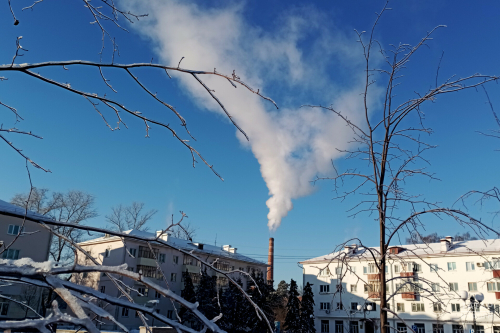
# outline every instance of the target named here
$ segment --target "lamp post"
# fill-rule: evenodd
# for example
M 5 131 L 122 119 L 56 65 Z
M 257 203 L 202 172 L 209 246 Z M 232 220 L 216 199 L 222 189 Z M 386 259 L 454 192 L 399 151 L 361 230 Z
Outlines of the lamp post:
M 371 304 L 366 305 L 359 305 L 361 304 L 357 305 L 357 310 L 359 311 L 363 311 L 364 316 L 364 320 L 362 321 L 366 322 L 366 312 L 370 312 L 373 308 Z
M 476 330 L 476 319 L 475 315 L 476 309 L 476 303 L 478 308 L 479 307 L 481 302 L 484 300 L 484 296 L 481 292 L 475 295 L 469 295 L 467 291 L 463 291 L 460 293 L 460 297 L 465 303 L 467 299 L 468 299 L 472 308 L 473 318 L 473 333 L 477 333 Z

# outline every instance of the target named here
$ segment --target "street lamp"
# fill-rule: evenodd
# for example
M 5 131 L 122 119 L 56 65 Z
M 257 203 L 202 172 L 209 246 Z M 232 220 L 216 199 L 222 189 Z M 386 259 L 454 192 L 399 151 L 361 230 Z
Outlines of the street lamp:
M 481 292 L 475 295 L 469 295 L 467 291 L 463 291 L 460 293 L 460 297 L 465 303 L 467 299 L 468 299 L 472 308 L 473 318 L 473 329 L 474 333 L 477 333 L 476 328 L 476 320 L 475 316 L 476 308 L 476 303 L 478 308 L 479 307 L 481 302 L 484 300 L 484 296 Z
M 373 308 L 371 304 L 366 305 L 359 305 L 361 304 L 357 305 L 357 310 L 359 311 L 363 311 L 364 316 L 364 320 L 362 321 L 366 322 L 366 312 L 370 312 Z

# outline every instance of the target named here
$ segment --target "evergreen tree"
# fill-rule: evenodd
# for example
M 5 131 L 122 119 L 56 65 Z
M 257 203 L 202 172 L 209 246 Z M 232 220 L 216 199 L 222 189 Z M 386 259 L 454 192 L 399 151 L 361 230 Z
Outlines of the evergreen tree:
M 228 287 L 223 291 L 221 299 L 221 304 L 223 316 L 218 323 L 221 328 L 230 333 L 242 333 L 248 331 L 248 314 L 249 306 L 248 302 L 239 289 L 234 285 L 231 282 Z M 241 278 L 236 281 L 240 286 L 242 285 Z
M 316 331 L 314 324 L 314 295 L 312 291 L 312 286 L 308 281 L 304 289 L 301 305 L 301 311 L 300 315 L 301 323 L 301 333 L 315 333 Z
M 219 314 L 217 302 L 216 281 L 216 276 L 209 276 L 205 268 L 201 273 L 200 282 L 196 289 L 196 298 L 199 303 L 198 310 L 205 315 L 208 319 L 212 319 Z
M 196 303 L 196 295 L 193 283 L 190 275 L 187 270 L 186 272 L 183 272 L 183 279 L 184 287 L 181 293 L 181 297 L 188 301 L 192 303 Z M 185 307 L 181 307 L 180 312 L 179 310 L 179 315 L 183 323 L 189 326 L 193 327 L 197 320 L 193 313 Z
M 286 315 L 286 307 L 288 296 L 289 289 L 289 285 L 286 281 L 282 280 L 278 285 L 276 291 L 273 293 L 271 305 L 273 309 L 275 316 L 275 320 L 284 323 Z
M 297 285 L 295 281 L 291 279 L 290 287 L 288 295 L 287 309 L 287 313 L 285 318 L 284 329 L 288 330 L 291 333 L 301 333 L 300 307 L 300 302 L 298 298 L 299 295 L 297 289 Z
M 250 280 L 248 292 L 255 304 L 259 306 L 264 313 L 272 328 L 274 326 L 274 322 L 275 316 L 272 305 L 272 299 L 274 290 L 272 285 L 266 283 L 264 279 L 262 274 L 255 276 L 253 273 L 252 276 L 256 283 L 256 287 Z M 264 333 L 269 331 L 267 324 L 265 321 L 258 318 L 254 308 L 249 304 L 251 307 L 249 310 L 249 327 L 252 332 L 260 332 Z

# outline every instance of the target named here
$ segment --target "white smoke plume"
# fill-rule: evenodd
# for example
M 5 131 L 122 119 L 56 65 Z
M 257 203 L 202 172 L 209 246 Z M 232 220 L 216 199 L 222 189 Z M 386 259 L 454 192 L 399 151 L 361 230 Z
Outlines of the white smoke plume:
M 151 1 L 127 0 L 127 4 L 137 13 L 147 12 L 150 17 L 132 25 L 142 34 L 152 40 L 156 52 L 164 64 L 176 65 L 183 56 L 182 67 L 194 69 L 211 70 L 215 67 L 217 71 L 229 74 L 236 69 L 236 74 L 253 87 L 261 89 L 265 95 L 271 90 L 278 93 L 271 96 L 281 106 L 277 111 L 272 104 L 241 88 L 235 89 L 227 82 L 216 77 L 201 77 L 218 96 L 240 126 L 249 136 L 249 143 L 239 132 L 237 135 L 242 144 L 250 148 L 260 164 L 260 170 L 269 190 L 270 197 L 266 203 L 269 209 L 268 226 L 271 231 L 276 230 L 283 219 L 293 207 L 292 200 L 309 194 L 314 190 L 311 181 L 318 175 L 332 174 L 331 160 L 342 156 L 336 149 L 345 149 L 352 133 L 332 112 L 299 106 L 305 102 L 334 106 L 355 121 L 362 115 L 363 72 L 361 51 L 353 36 L 347 37 L 339 32 L 324 31 L 321 27 L 321 20 L 327 19 L 313 10 L 302 7 L 299 16 L 291 12 L 277 19 L 277 28 L 270 32 L 249 24 L 245 18 L 243 5 L 230 5 L 223 8 L 207 9 L 190 2 L 173 0 Z M 180 76 L 179 79 L 199 105 L 218 113 L 222 112 L 198 83 L 188 76 Z M 343 82 L 332 81 L 329 71 L 332 57 L 339 77 L 349 78 Z M 297 94 L 307 96 L 309 92 L 308 101 L 297 101 Z

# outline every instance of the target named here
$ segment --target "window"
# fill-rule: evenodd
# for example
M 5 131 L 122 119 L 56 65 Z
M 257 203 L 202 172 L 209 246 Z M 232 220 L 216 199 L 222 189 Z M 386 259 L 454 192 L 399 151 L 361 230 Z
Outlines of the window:
M 122 317 L 128 317 L 129 311 L 129 309 L 124 307 L 122 309 Z
M 179 260 L 179 256 L 173 256 L 173 262 L 174 264 L 178 264 Z M 233 269 L 234 271 L 234 266 Z
M 158 271 L 156 267 L 143 265 L 138 265 L 137 268 L 137 272 L 145 277 L 156 278 L 161 278 L 161 275 L 159 271 Z
M 9 225 L 8 227 L 8 231 L 7 233 L 11 235 L 17 235 L 19 234 L 20 226 L 18 225 Z M 21 231 L 24 231 L 24 227 L 23 230 Z
M 320 270 L 320 276 L 328 276 L 330 275 L 330 271 L 328 267 L 325 268 Z
M 358 321 L 350 321 L 350 333 L 359 333 Z
M 432 283 L 431 286 L 433 292 L 440 292 L 440 287 L 439 283 Z
M 485 333 L 484 326 L 480 325 L 476 325 L 476 328 L 475 333 Z
M 320 293 L 328 293 L 329 291 L 329 285 L 320 285 Z
M 473 305 L 471 303 L 470 307 L 471 305 L 471 311 L 475 312 L 479 312 L 480 310 L 480 304 L 477 303 Z
M 19 254 L 20 250 L 17 250 L 9 248 L 3 252 L 2 258 L 5 259 L 14 259 L 14 260 L 19 258 Z
M 320 310 L 329 310 L 330 308 L 330 303 L 328 302 L 321 302 L 320 305 Z
M 337 302 L 336 305 L 336 310 L 344 310 L 343 304 L 339 302 Z
M 0 305 L 0 315 L 2 316 L 6 316 L 8 314 L 9 304 L 8 302 L 1 302 Z
M 500 326 L 493 326 L 493 333 L 500 333 Z
M 415 323 L 414 326 L 416 326 L 417 330 L 416 328 L 416 333 L 425 333 L 425 324 L 421 324 Z
M 139 287 L 137 290 L 139 296 L 147 297 L 148 295 L 148 288 L 144 287 Z
M 107 249 L 105 251 L 104 257 L 109 257 L 110 253 L 110 251 L 111 250 Z
M 341 284 L 337 284 L 336 287 L 336 291 L 338 292 L 342 292 L 343 288 Z
M 352 274 L 356 273 L 356 267 L 354 266 L 350 266 L 350 269 Z
M 191 257 L 189 257 L 185 256 L 183 260 L 183 264 L 186 265 L 197 266 L 197 260 Z M 242 267 L 239 268 L 240 271 L 244 271 L 244 268 Z
M 437 272 L 438 270 L 438 265 L 436 264 L 432 264 L 428 265 L 430 266 L 430 271 L 433 272 Z
M 448 271 L 456 271 L 456 263 L 454 262 L 449 262 L 447 263 L 448 269 Z
M 487 288 L 488 292 L 491 292 L 500 291 L 500 282 L 488 282 L 487 284 Z
M 173 319 L 173 310 L 167 310 L 167 318 L 169 319 Z
M 137 249 L 133 248 L 129 248 L 129 256 L 134 257 L 136 257 L 137 251 Z
M 473 283 L 468 283 L 468 290 L 471 291 L 477 291 L 477 283 L 475 282 L 471 282 Z
M 394 265 L 394 271 L 395 273 L 399 273 L 400 271 L 400 266 L 398 265 Z
M 321 333 L 329 333 L 329 320 L 321 320 Z
M 444 331 L 443 324 L 434 324 L 432 325 L 433 329 L 433 333 L 444 333 Z
M 452 291 L 458 291 L 458 283 L 454 282 L 450 283 L 449 284 L 449 290 Z
M 424 307 L 424 303 L 412 303 L 412 312 L 423 312 L 425 311 Z
M 458 304 L 451 304 L 452 312 L 460 312 L 460 304 L 456 303 Z
M 453 326 L 452 324 L 452 333 L 464 333 L 463 325 L 458 325 L 454 324 Z
M 389 271 L 389 266 L 386 265 L 385 268 L 385 273 L 387 274 Z
M 357 309 L 358 303 L 356 302 L 351 302 L 351 310 L 353 311 L 357 311 Z
M 377 304 L 372 302 L 370 302 L 372 303 L 368 302 L 367 301 L 366 306 L 370 305 L 372 306 L 372 310 L 370 311 L 376 311 L 377 309 Z
M 403 323 L 397 323 L 397 331 L 400 333 L 407 333 L 407 326 Z
M 368 266 L 364 266 L 363 269 L 363 273 L 366 274 L 370 274 L 377 273 L 377 270 L 375 264 L 369 264 Z
M 405 312 L 405 308 L 404 305 L 406 304 L 402 303 L 398 303 L 396 304 L 397 310 L 397 312 Z
M 350 286 L 350 291 L 353 292 L 357 292 L 357 285 L 353 284 L 351 285 Z
M 157 291 L 155 291 L 155 297 L 156 299 L 160 299 L 161 298 L 161 294 Z
M 159 257 L 159 262 L 164 263 L 165 261 L 165 254 L 160 253 L 158 259 Z
M 440 303 L 433 303 L 433 311 L 436 312 L 442 312 L 442 304 Z M 434 333 L 436 333 L 435 331 Z
M 473 271 L 475 270 L 475 266 L 474 262 L 466 262 L 466 271 Z
M 175 273 L 171 273 L 171 281 L 174 282 L 176 281 L 176 278 L 177 274 Z
M 342 275 L 342 267 L 336 267 L 335 271 L 336 273 L 336 275 Z
M 343 321 L 335 321 L 335 333 L 343 333 L 344 331 Z

